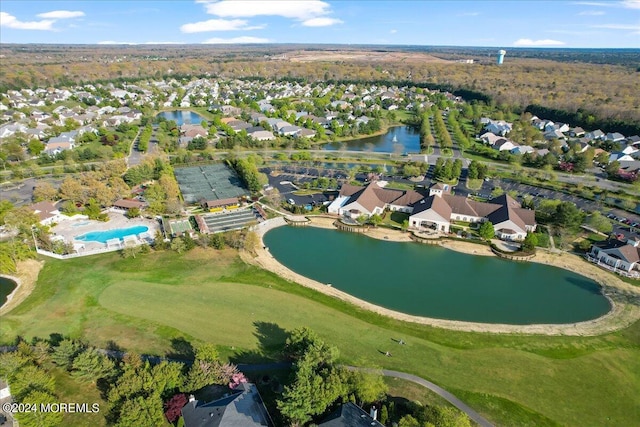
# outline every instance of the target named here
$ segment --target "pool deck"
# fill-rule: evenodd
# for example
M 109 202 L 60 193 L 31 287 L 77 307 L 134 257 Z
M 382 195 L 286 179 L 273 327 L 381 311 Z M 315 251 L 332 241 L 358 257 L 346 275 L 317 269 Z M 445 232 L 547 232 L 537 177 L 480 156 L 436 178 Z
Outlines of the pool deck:
M 95 241 L 79 241 L 74 239 L 89 232 L 102 231 L 107 231 L 115 229 L 128 228 L 136 226 L 145 226 L 150 229 L 146 232 L 149 236 L 153 237 L 160 226 L 156 220 L 141 218 L 128 219 L 122 212 L 108 211 L 109 221 L 105 222 L 92 220 L 83 219 L 78 221 L 73 220 L 61 222 L 52 228 L 53 237 L 60 236 L 66 241 L 71 243 L 84 245 L 82 252 L 89 254 L 93 252 L 104 252 L 107 247 L 106 244 Z M 121 248 L 113 248 L 116 250 Z
M 609 300 L 612 308 L 607 314 L 593 320 L 568 324 L 542 324 L 522 325 L 494 324 L 445 320 L 412 315 L 384 308 L 360 299 L 337 289 L 294 272 L 276 260 L 262 242 L 262 237 L 269 230 L 286 224 L 282 218 L 275 218 L 264 222 L 254 228 L 262 243 L 255 250 L 256 255 L 252 256 L 247 252 L 242 253 L 242 258 L 247 262 L 273 272 L 286 279 L 382 315 L 405 321 L 454 330 L 474 332 L 524 334 L 584 336 L 595 336 L 624 328 L 640 319 L 640 289 L 623 281 L 617 277 L 588 263 L 578 256 L 563 252 L 555 253 L 539 251 L 531 261 L 551 265 L 577 273 L 596 281 L 601 286 L 603 295 Z M 472 243 L 451 240 L 442 242 L 441 246 L 453 250 L 475 255 L 496 256 L 482 246 Z M 411 242 L 406 232 L 378 228 L 375 233 L 365 233 L 369 237 L 393 241 Z M 330 218 L 319 218 L 310 216 L 311 221 L 310 225 L 335 230 Z

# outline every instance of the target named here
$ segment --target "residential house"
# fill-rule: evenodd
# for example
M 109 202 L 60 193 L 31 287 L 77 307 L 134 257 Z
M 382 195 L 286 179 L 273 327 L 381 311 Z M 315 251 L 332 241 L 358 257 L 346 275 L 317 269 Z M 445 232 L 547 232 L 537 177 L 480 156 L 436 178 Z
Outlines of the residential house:
M 569 134 L 571 137 L 580 138 L 578 137 L 583 137 L 585 136 L 585 132 L 583 128 L 579 127 L 575 127 L 570 129 Z
M 31 205 L 30 208 L 39 218 L 41 224 L 46 225 L 50 225 L 64 219 L 64 217 L 56 207 L 54 203 L 47 201 L 44 201 Z
M 501 138 L 496 141 L 492 146 L 493 149 L 500 151 L 510 151 L 516 147 L 517 147 L 517 144 L 513 143 L 513 142 L 503 138 Z
M 606 141 L 615 142 L 621 142 L 625 140 L 625 136 L 617 132 L 613 132 L 615 133 L 607 133 L 605 139 Z
M 380 423 L 371 415 L 375 415 L 376 411 L 372 408 L 371 414 L 367 414 L 363 409 L 353 403 L 349 402 L 340 406 L 317 425 L 320 427 L 385 427 Z
M 298 137 L 311 138 L 315 137 L 316 136 L 316 132 L 314 130 L 305 128 L 301 128 L 298 132 L 296 136 Z
M 552 130 L 550 130 L 544 133 L 544 136 L 545 140 L 555 140 L 553 139 L 562 140 L 566 140 L 566 138 L 564 134 L 560 131 L 556 129 Z
M 615 269 L 623 270 L 628 273 L 638 268 L 640 260 L 640 249 L 639 241 L 630 239 L 626 241 L 622 241 L 614 239 L 610 239 L 605 241 L 595 243 L 590 249 L 589 256 L 595 259 L 598 263 L 602 263 Z
M 497 121 L 492 119 L 485 127 L 486 130 L 495 134 L 498 135 L 504 136 L 512 130 L 512 124 L 502 120 Z
M 599 129 L 592 131 L 585 134 L 585 137 L 589 138 L 591 140 L 600 140 L 604 139 L 605 135 L 600 129 Z
M 266 141 L 275 140 L 276 138 L 273 132 L 265 130 L 255 130 L 251 132 L 248 132 L 248 135 L 253 139 L 257 141 Z
M 517 146 L 510 150 L 510 154 L 521 155 L 527 153 L 532 153 L 536 150 L 533 147 L 525 145 L 521 145 L 523 146 Z
M 297 135 L 302 128 L 296 125 L 291 125 L 287 126 L 280 126 L 278 132 L 283 136 L 297 136 Z
M 217 400 L 207 403 L 200 402 L 191 396 L 189 402 L 182 408 L 181 412 L 185 427 L 241 427 L 263 426 L 272 427 L 273 423 L 265 407 L 261 397 L 255 385 L 243 382 L 232 394 Z

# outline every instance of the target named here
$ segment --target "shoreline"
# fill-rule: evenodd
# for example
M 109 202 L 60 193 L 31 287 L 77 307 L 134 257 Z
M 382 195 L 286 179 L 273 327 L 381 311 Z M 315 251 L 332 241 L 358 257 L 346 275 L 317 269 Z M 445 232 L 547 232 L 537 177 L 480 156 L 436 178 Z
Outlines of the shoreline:
M 16 283 L 16 288 L 7 296 L 7 300 L 0 308 L 0 315 L 7 314 L 25 300 L 31 293 L 35 287 L 39 273 L 44 265 L 44 261 L 39 261 L 35 259 L 28 259 L 17 263 L 15 276 L 3 274 L 0 274 L 3 277 L 13 281 Z
M 404 321 L 459 331 L 491 333 L 503 333 L 580 336 L 594 336 L 623 329 L 640 319 L 640 290 L 599 268 L 586 262 L 576 255 L 568 254 L 552 254 L 538 250 L 535 257 L 531 261 L 562 268 L 587 277 L 600 285 L 602 295 L 608 299 L 611 309 L 605 314 L 595 319 L 567 324 L 542 324 L 518 325 L 471 322 L 441 319 L 412 315 L 392 310 L 373 304 L 294 272 L 275 259 L 265 248 L 262 237 L 269 230 L 286 224 L 283 220 L 255 229 L 261 241 L 254 257 L 245 252 L 241 254 L 243 261 L 261 267 L 293 282 L 347 302 L 381 315 Z M 466 242 L 450 240 L 437 245 L 448 249 L 472 255 L 487 256 L 495 256 L 488 247 Z M 399 242 L 412 242 L 407 233 L 395 230 L 377 228 L 371 230 L 363 235 L 383 240 Z M 309 216 L 310 226 L 336 230 L 332 223 L 337 218 Z

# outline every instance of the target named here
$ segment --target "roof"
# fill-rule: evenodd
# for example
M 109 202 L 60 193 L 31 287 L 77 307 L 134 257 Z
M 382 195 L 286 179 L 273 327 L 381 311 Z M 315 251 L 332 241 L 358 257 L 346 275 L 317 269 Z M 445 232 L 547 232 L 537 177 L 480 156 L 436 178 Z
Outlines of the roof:
M 415 204 L 413 210 L 412 215 L 431 209 L 445 220 L 448 221 L 450 220 L 452 209 L 443 198 L 433 195 L 432 195 Z
M 134 199 L 120 199 L 113 203 L 113 206 L 126 209 L 136 208 L 140 208 L 139 209 L 144 207 L 144 203 Z
M 320 427 L 385 427 L 383 425 L 372 418 L 361 408 L 350 402 L 342 405 L 321 422 L 317 425 Z
M 635 263 L 640 262 L 640 248 L 619 240 L 606 240 L 606 241 L 594 243 L 594 246 L 597 247 L 611 257 L 623 260 L 629 263 Z
M 239 203 L 239 199 L 235 197 L 231 198 L 228 198 L 209 201 L 205 201 L 204 204 L 208 208 L 213 208 L 223 206 L 231 205 Z
M 509 220 L 522 229 L 522 231 L 526 230 L 526 225 L 531 226 L 535 225 L 535 212 L 532 210 L 528 210 L 521 207 L 520 203 L 515 200 L 506 193 L 491 200 L 490 203 L 500 205 L 500 207 L 487 215 L 488 220 L 495 225 Z
M 443 198 L 450 207 L 453 214 L 467 215 L 468 216 L 483 217 L 487 216 L 492 212 L 500 208 L 500 205 L 492 203 L 479 202 L 462 196 L 444 194 Z
M 208 403 L 202 403 L 196 400 L 191 401 L 181 409 L 185 427 L 240 427 L 263 426 L 272 426 L 270 419 L 255 385 L 244 383 L 240 385 L 239 390 L 227 397 Z
M 38 215 L 41 221 L 51 217 L 58 213 L 58 210 L 52 202 L 44 201 L 37 203 L 30 206 L 34 213 Z

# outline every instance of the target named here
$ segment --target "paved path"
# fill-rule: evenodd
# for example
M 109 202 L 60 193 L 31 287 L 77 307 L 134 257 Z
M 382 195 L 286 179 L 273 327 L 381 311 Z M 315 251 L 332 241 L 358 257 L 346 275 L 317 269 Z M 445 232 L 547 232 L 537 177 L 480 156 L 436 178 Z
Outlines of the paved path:
M 474 422 L 483 427 L 493 427 L 493 425 L 487 420 L 470 407 L 455 396 L 437 385 L 420 377 L 402 372 L 390 370 L 382 370 L 382 372 L 385 376 L 407 380 L 427 388 L 437 394 L 468 415 Z

